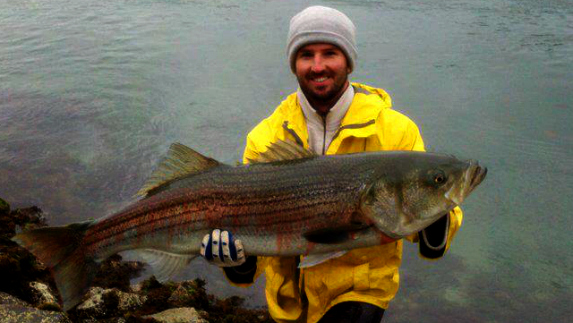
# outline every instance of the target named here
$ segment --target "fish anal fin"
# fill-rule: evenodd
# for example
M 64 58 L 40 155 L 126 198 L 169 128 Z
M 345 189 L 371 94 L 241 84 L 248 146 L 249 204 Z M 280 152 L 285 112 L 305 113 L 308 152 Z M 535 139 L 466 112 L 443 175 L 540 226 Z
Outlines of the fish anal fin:
M 317 155 L 294 142 L 289 140 L 279 140 L 279 141 L 272 143 L 268 146 L 266 151 L 260 153 L 257 157 L 253 159 L 249 159 L 249 163 L 263 163 L 279 161 L 293 160 L 313 157 Z
M 154 249 L 134 249 L 136 250 L 131 250 L 120 252 L 120 254 L 124 259 L 135 260 L 141 260 L 150 266 L 153 273 L 157 279 L 157 280 L 162 282 L 167 280 L 180 272 L 189 265 L 189 264 L 197 255 L 182 255 Z
M 136 194 L 136 196 L 144 196 L 153 195 L 151 191 L 169 182 L 182 177 L 220 165 L 219 162 L 211 158 L 207 157 L 180 143 L 172 143 L 166 156 L 159 164 L 140 190 Z

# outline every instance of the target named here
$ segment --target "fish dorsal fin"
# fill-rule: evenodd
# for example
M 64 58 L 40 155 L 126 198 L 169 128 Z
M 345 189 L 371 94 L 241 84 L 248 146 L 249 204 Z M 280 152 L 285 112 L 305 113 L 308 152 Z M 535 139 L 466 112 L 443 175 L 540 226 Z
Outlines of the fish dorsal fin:
M 268 146 L 266 151 L 261 153 L 254 159 L 247 159 L 251 163 L 262 163 L 278 161 L 292 160 L 313 157 L 317 155 L 294 142 L 289 140 L 280 140 Z
M 220 163 L 213 159 L 204 156 L 190 148 L 180 143 L 172 143 L 166 157 L 162 160 L 158 166 L 153 172 L 150 177 L 136 195 L 137 196 L 147 196 L 150 191 L 170 181 L 193 173 L 211 168 L 220 165 Z
M 135 249 L 120 252 L 120 255 L 126 260 L 140 260 L 148 264 L 158 281 L 163 282 L 185 269 L 188 265 L 197 255 L 186 255 L 176 254 L 154 249 Z

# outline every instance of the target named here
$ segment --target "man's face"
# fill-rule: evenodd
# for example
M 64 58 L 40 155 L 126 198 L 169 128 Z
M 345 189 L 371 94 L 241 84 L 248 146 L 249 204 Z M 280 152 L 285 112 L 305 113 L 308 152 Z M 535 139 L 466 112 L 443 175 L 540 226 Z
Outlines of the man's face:
M 295 62 L 296 74 L 300 87 L 307 98 L 311 103 L 328 103 L 340 97 L 346 88 L 347 79 L 350 72 L 345 55 L 337 46 L 323 43 L 305 45 L 297 52 Z

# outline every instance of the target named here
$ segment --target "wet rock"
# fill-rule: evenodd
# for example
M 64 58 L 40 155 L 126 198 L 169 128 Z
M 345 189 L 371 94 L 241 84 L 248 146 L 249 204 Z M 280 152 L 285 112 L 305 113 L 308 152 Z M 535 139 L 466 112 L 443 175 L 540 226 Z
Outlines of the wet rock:
M 194 308 L 174 308 L 155 314 L 144 317 L 147 318 L 152 318 L 162 323 L 208 323 L 208 321 L 204 320 L 198 313 Z
M 10 206 L 6 201 L 1 198 L 0 199 L 0 215 L 7 214 L 9 214 L 10 210 Z
M 4 236 L 9 237 L 13 236 L 15 233 L 15 229 L 16 225 L 11 217 L 9 217 L 10 211 L 10 205 L 4 200 L 0 198 L 0 236 Z
M 71 314 L 74 319 L 84 319 L 82 320 L 91 319 L 110 318 L 116 316 L 121 316 L 127 312 L 137 310 L 145 303 L 147 296 L 143 296 L 133 293 L 129 293 L 123 292 L 117 289 L 104 289 L 100 287 L 92 287 L 87 294 L 87 299 L 75 308 Z
M 127 293 L 118 291 L 118 310 L 122 312 L 132 311 L 137 309 L 141 307 L 147 300 L 147 296 L 143 296 L 133 293 Z
M 27 228 L 45 226 L 45 219 L 42 212 L 39 208 L 35 207 L 20 209 L 9 211 L 9 208 L 4 207 L 2 212 L 0 212 L 0 277 L 10 277 L 10 279 L 0 279 L 0 291 L 13 295 L 30 303 L 35 303 L 34 296 L 34 292 L 30 286 L 30 282 L 41 282 L 54 288 L 55 286 L 49 272 L 45 266 L 41 263 L 29 252 L 14 242 L 10 240 L 14 235 L 18 227 L 23 228 Z
M 55 323 L 72 323 L 64 313 L 41 310 L 33 307 L 29 304 L 16 298 L 11 295 L 1 292 L 0 293 L 0 314 L 1 322 L 6 323 L 23 323 L 32 322 Z
M 25 231 L 33 229 L 47 226 L 45 215 L 41 209 L 35 206 L 23 208 L 16 209 L 10 212 L 10 217 L 12 217 L 16 225 L 20 227 L 22 231 Z
M 2 292 L 0 292 L 0 305 L 2 305 L 2 307 L 7 306 L 23 306 L 21 307 L 31 306 L 28 303 L 17 298 L 12 295 Z
M 206 293 L 205 288 L 205 281 L 198 279 L 191 281 L 185 281 L 178 283 L 175 289 L 171 294 L 167 301 L 171 307 L 183 307 L 204 308 L 208 308 L 209 304 L 209 299 Z
M 208 309 L 210 314 L 209 319 L 211 323 L 220 322 L 246 323 L 257 322 L 267 322 L 269 323 L 274 322 L 270 317 L 268 311 L 264 310 L 247 309 L 242 306 L 244 301 L 243 297 L 233 296 L 222 300 L 217 299 Z
M 148 299 L 142 308 L 134 313 L 135 316 L 150 318 L 156 313 L 175 308 L 193 308 L 200 313 L 202 318 L 212 323 L 225 323 L 229 322 L 238 323 L 274 322 L 269 317 L 268 311 L 264 310 L 253 310 L 242 307 L 243 299 L 239 297 L 231 297 L 223 300 L 217 299 L 213 296 L 206 293 L 204 280 L 198 279 L 191 281 L 186 281 L 177 283 L 171 282 L 162 284 L 153 277 L 140 283 L 136 289 L 142 294 L 148 295 Z
M 95 278 L 91 285 L 101 287 L 105 289 L 116 288 L 124 292 L 132 292 L 130 282 L 131 279 L 138 277 L 144 268 L 144 264 L 136 261 L 122 261 L 122 256 L 115 254 L 103 261 Z
M 62 311 L 57 299 L 54 295 L 53 290 L 46 284 L 39 282 L 32 282 L 29 284 L 31 292 L 33 304 L 40 309 L 49 310 Z
M 84 297 L 88 299 L 81 303 L 74 309 L 75 314 L 86 319 L 91 318 L 104 317 L 106 314 L 106 309 L 104 305 L 103 296 L 105 289 L 98 287 L 92 287 Z

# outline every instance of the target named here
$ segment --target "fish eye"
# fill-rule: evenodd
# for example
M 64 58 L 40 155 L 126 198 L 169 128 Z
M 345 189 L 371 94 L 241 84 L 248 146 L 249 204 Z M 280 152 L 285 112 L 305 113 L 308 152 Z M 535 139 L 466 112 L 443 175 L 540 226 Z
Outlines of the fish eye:
M 434 183 L 439 185 L 444 183 L 447 181 L 447 177 L 446 176 L 442 171 L 437 171 L 433 176 L 433 181 Z

